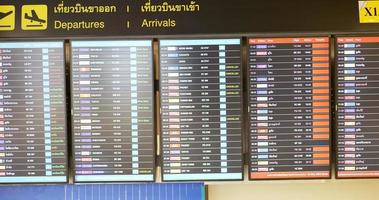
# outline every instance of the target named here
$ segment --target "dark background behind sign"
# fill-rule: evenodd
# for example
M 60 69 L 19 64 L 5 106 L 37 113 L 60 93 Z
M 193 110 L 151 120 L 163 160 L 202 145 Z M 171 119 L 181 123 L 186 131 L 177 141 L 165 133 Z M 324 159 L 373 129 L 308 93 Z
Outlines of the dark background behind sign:
M 0 5 L 16 5 L 16 29 L 12 31 L 0 31 L 0 37 L 53 37 L 118 36 L 139 36 L 172 35 L 217 34 L 251 34 L 274 33 L 327 33 L 331 34 L 340 33 L 357 33 L 379 31 L 379 24 L 359 24 L 358 1 L 348 0 L 292 0 L 288 1 L 268 0 L 199 0 L 195 2 L 200 5 L 200 12 L 141 13 L 141 8 L 148 0 L 116 0 L 112 1 L 106 0 L 90 0 L 64 1 L 64 5 L 74 5 L 79 2 L 83 5 L 117 5 L 117 13 L 93 14 L 54 14 L 54 7 L 63 1 L 59 0 L 40 1 L 36 0 L 21 1 L 7 0 L 1 0 Z M 21 10 L 22 4 L 28 5 L 35 4 L 48 4 L 49 10 L 48 29 L 41 31 L 21 31 Z M 105 21 L 105 29 L 58 30 L 54 29 L 55 20 L 64 21 Z M 176 27 L 164 28 L 141 28 L 143 19 L 154 20 L 172 19 L 176 20 Z M 189 4 L 191 0 L 165 0 L 171 4 Z M 163 0 L 151 0 L 154 5 L 164 2 Z M 126 13 L 126 5 L 130 5 L 130 13 Z M 128 19 L 130 23 L 130 29 L 126 26 Z

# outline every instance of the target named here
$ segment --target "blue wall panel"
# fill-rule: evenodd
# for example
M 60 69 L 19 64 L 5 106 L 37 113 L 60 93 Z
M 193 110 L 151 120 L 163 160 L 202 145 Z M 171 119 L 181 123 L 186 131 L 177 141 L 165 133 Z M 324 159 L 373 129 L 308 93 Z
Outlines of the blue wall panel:
M 204 185 L 199 183 L 177 183 L 173 184 L 97 184 L 75 185 L 65 185 L 43 186 L 0 186 L 0 199 L 3 200 L 203 200 L 204 196 Z

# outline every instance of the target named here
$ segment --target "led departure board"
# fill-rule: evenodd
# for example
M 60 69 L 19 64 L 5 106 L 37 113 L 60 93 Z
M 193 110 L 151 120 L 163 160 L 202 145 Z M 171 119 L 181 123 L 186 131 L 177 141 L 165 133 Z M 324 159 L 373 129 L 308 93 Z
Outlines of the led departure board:
M 28 42 L 0 42 L 0 183 L 55 183 L 67 181 L 66 117 L 65 90 L 64 53 L 63 42 Z
M 160 57 L 161 71 L 160 75 L 161 99 L 161 118 L 162 173 L 163 181 L 186 180 L 239 180 L 243 178 L 242 159 L 241 127 L 242 99 L 241 74 L 241 52 L 240 39 L 205 39 L 189 40 L 160 40 Z
M 324 37 L 320 38 L 249 38 L 249 66 L 248 70 L 249 80 L 250 146 L 250 179 L 292 179 L 315 178 L 330 178 L 330 89 L 329 38 Z
M 75 182 L 116 181 L 154 181 L 155 155 L 154 110 L 152 51 L 152 41 L 148 40 L 125 41 L 121 40 L 114 41 L 72 41 L 72 78 L 73 140 L 75 167 Z
M 337 171 L 337 177 L 342 178 L 379 177 L 379 103 L 378 99 L 379 93 L 379 37 L 339 37 L 337 40 L 337 74 L 338 78 L 337 83 L 337 98 Z

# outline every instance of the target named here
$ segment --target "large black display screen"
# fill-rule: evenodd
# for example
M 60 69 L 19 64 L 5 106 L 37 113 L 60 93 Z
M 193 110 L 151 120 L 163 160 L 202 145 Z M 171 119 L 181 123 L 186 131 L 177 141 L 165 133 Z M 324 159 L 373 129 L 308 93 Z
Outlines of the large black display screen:
M 72 103 L 73 117 L 72 121 L 73 137 L 73 147 L 75 163 L 75 182 L 111 181 L 154 181 L 155 156 L 154 109 L 152 51 L 152 41 L 148 40 L 130 41 L 115 40 L 117 41 L 71 41 L 72 51 Z
M 339 37 L 337 40 L 337 102 L 336 100 L 337 111 L 337 178 L 375 178 L 379 177 L 379 135 L 378 133 L 379 127 L 378 123 L 379 119 L 379 103 L 378 99 L 379 79 L 378 67 L 379 59 L 379 37 Z
M 325 37 L 310 38 L 249 38 L 249 96 L 250 130 L 250 179 L 292 179 L 315 178 L 330 178 L 330 87 L 329 38 Z
M 239 39 L 191 39 L 187 40 L 160 40 L 160 57 L 161 71 L 160 75 L 161 99 L 161 120 L 162 171 L 163 181 L 188 180 L 238 180 L 243 178 L 242 159 L 241 127 L 242 113 L 241 58 L 241 48 Z
M 49 183 L 66 182 L 67 176 L 66 121 L 65 86 L 64 57 L 64 46 L 63 42 L 0 42 L 0 183 Z

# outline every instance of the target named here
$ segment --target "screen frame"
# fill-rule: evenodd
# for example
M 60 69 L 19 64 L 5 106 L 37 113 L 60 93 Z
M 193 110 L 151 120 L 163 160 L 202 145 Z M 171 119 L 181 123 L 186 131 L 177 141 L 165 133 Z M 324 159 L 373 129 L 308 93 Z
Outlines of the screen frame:
M 142 38 L 137 39 L 127 38 L 106 38 L 103 37 L 99 38 L 87 38 L 85 39 L 81 38 L 69 39 L 69 52 L 68 56 L 70 57 L 69 69 L 69 73 L 70 81 L 69 79 L 70 89 L 70 108 L 71 108 L 70 112 L 71 122 L 70 120 L 71 126 L 70 128 L 71 132 L 71 147 L 70 145 L 71 151 L 71 164 L 72 181 L 79 184 L 92 183 L 139 183 L 143 182 L 150 183 L 156 182 L 156 170 L 157 166 L 156 157 L 157 137 L 156 116 L 155 112 L 156 108 L 155 81 L 154 53 L 154 39 Z M 152 161 L 153 166 L 152 170 L 153 180 L 123 181 L 115 181 L 111 180 L 105 181 L 106 180 L 92 181 L 76 181 L 76 169 L 75 154 L 74 131 L 73 100 L 73 73 L 72 44 L 75 41 L 92 41 L 96 42 L 96 41 L 100 42 L 107 41 L 149 41 L 150 43 L 151 62 L 152 78 L 151 76 L 152 82 L 151 90 L 152 104 L 152 115 L 153 131 L 152 129 L 153 137 L 153 157 Z
M 332 81 L 333 77 L 332 76 L 332 65 L 333 61 L 331 57 L 332 45 L 332 35 L 328 34 L 275 34 L 269 35 L 271 34 L 263 35 L 261 34 L 257 36 L 253 35 L 249 35 L 245 38 L 247 38 L 246 49 L 247 53 L 246 64 L 246 76 L 245 78 L 247 82 L 246 87 L 247 92 L 246 97 L 247 106 L 245 107 L 247 115 L 247 128 L 248 140 L 247 138 L 248 146 L 247 158 L 248 162 L 247 164 L 248 168 L 248 181 L 255 181 L 259 182 L 264 181 L 294 180 L 328 180 L 332 179 L 333 159 L 333 153 L 332 149 L 333 145 L 333 138 L 334 132 L 332 124 L 333 114 L 332 116 L 333 106 L 333 98 L 331 95 L 333 94 Z M 250 175 L 252 174 L 251 165 L 252 160 L 251 157 L 251 133 L 250 108 L 250 84 L 251 86 L 249 69 L 250 61 L 249 53 L 250 49 L 249 39 L 281 38 L 318 38 L 320 37 L 327 37 L 329 41 L 328 40 L 329 52 L 328 56 L 329 62 L 329 110 L 329 177 L 300 178 L 291 178 L 293 177 L 285 178 L 274 178 L 256 179 L 252 179 Z
M 159 138 L 160 144 L 159 146 L 161 154 L 159 158 L 160 168 L 160 175 L 161 181 L 165 183 L 168 182 L 204 182 L 202 181 L 211 182 L 224 182 L 243 181 L 245 176 L 244 164 L 245 162 L 244 149 L 244 145 L 245 125 L 244 121 L 245 115 L 243 106 L 241 106 L 241 117 L 240 121 L 241 127 L 241 136 L 240 140 L 241 140 L 240 144 L 241 150 L 241 179 L 202 179 L 180 180 L 164 180 L 164 173 L 163 164 L 164 160 L 163 153 L 163 148 L 162 125 L 162 110 L 161 112 L 162 104 L 162 86 L 161 79 L 162 81 L 161 64 L 161 41 L 165 40 L 169 40 L 173 41 L 178 40 L 189 40 L 187 41 L 196 40 L 204 40 L 223 39 L 227 40 L 232 39 L 238 39 L 240 42 L 240 79 L 241 77 L 240 86 L 241 86 L 240 90 L 241 92 L 240 97 L 241 105 L 244 105 L 244 69 L 244 59 L 243 52 L 244 54 L 243 36 L 236 37 L 230 36 L 231 37 L 225 36 L 200 36 L 198 37 L 193 36 L 189 37 L 166 37 L 158 39 L 158 60 L 157 58 L 159 73 L 158 75 L 159 79 L 159 106 L 160 104 L 159 111 L 159 126 Z M 216 174 L 221 174 L 220 172 Z
M 10 39 L 4 38 L 0 38 L 0 43 L 22 43 L 45 42 L 56 42 L 62 44 L 62 49 L 63 53 L 62 58 L 63 66 L 63 80 L 64 82 L 63 87 L 64 99 L 63 97 L 64 107 L 64 117 L 65 119 L 64 124 L 65 132 L 64 130 L 65 138 L 65 165 L 66 163 L 65 170 L 65 181 L 59 182 L 48 182 L 44 181 L 36 182 L 0 182 L 0 186 L 3 185 L 16 185 L 14 186 L 21 185 L 58 185 L 65 184 L 69 183 L 70 173 L 69 151 L 70 151 L 68 147 L 70 136 L 68 124 L 67 119 L 70 115 L 67 111 L 69 107 L 68 105 L 69 103 L 67 97 L 67 74 L 66 67 L 67 61 L 66 57 L 67 53 L 65 46 L 67 41 L 61 38 L 14 38 Z M 28 176 L 18 176 L 21 177 L 30 177 Z
M 379 177 L 379 176 L 373 177 L 366 177 L 362 176 L 352 177 L 342 177 L 338 176 L 338 171 L 339 173 L 338 166 L 338 117 L 338 43 L 338 38 L 345 37 L 379 37 L 379 33 L 375 34 L 376 33 L 363 33 L 359 34 L 337 34 L 333 35 L 334 41 L 335 39 L 334 48 L 334 60 L 333 60 L 335 68 L 333 72 L 335 73 L 334 75 L 334 79 L 332 80 L 335 80 L 333 87 L 334 87 L 334 107 L 335 105 L 334 114 L 334 124 L 333 122 L 334 128 L 334 151 L 335 160 L 334 165 L 335 163 L 334 169 L 335 173 L 334 173 L 336 181 L 337 180 L 352 180 L 361 179 L 365 180 L 374 179 L 378 179 Z

